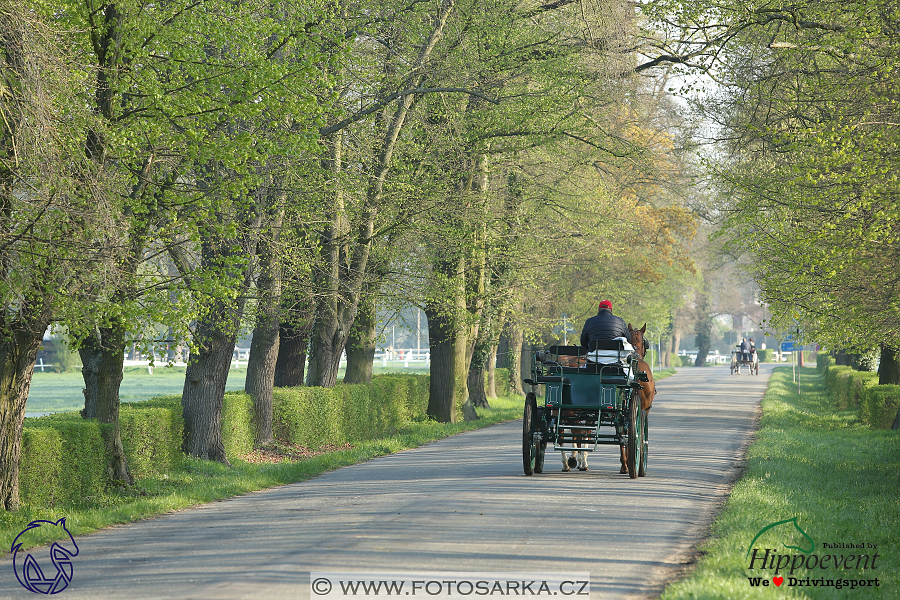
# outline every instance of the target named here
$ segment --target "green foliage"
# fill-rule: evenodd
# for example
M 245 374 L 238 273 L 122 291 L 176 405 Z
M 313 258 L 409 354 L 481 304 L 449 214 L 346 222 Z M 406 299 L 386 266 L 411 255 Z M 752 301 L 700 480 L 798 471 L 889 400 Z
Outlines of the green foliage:
M 511 383 L 509 380 L 509 369 L 505 368 L 495 367 L 495 382 L 496 392 L 499 397 L 507 396 L 511 394 Z
M 900 39 L 896 34 L 896 3 L 891 0 L 836 4 L 824 0 L 750 7 L 744 1 L 710 2 L 652 1 L 654 17 L 662 19 L 666 7 L 674 12 L 666 27 L 679 30 L 672 39 L 696 41 L 697 62 L 716 61 L 717 97 L 698 102 L 698 109 L 721 126 L 722 160 L 712 167 L 727 208 L 727 233 L 735 251 L 752 253 L 754 274 L 773 316 L 768 327 L 788 329 L 801 321 L 806 339 L 849 350 L 900 344 L 896 266 L 900 257 L 900 182 L 895 151 L 900 135 L 894 116 L 900 84 L 897 67 Z
M 72 349 L 71 340 L 68 335 L 57 334 L 53 336 L 54 344 L 54 348 L 50 360 L 54 372 L 59 373 L 67 373 L 75 371 L 77 367 L 80 367 L 81 359 L 78 353 Z
M 819 352 L 816 356 L 816 367 L 819 372 L 823 373 L 833 365 L 834 365 L 834 361 L 829 353 Z
M 900 385 L 872 385 L 863 389 L 860 395 L 860 419 L 869 426 L 876 429 L 890 429 L 900 408 Z
M 852 365 L 855 370 L 873 372 L 877 370 L 878 352 L 872 351 L 867 351 L 853 356 Z
M 758 359 L 760 363 L 765 363 L 771 358 L 770 355 L 772 351 L 768 349 L 758 349 L 757 352 Z
M 675 366 L 685 367 L 689 367 L 694 366 L 695 360 L 689 356 L 685 355 L 678 355 L 676 358 L 679 363 Z

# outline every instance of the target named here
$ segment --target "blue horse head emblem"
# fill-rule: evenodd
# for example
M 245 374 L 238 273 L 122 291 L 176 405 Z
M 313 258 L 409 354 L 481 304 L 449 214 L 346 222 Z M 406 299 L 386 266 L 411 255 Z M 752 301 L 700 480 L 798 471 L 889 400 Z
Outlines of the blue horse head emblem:
M 32 592 L 43 594 L 55 594 L 65 589 L 72 580 L 73 572 L 72 558 L 78 555 L 79 551 L 74 539 L 65 525 L 65 517 L 55 522 L 43 520 L 32 521 L 14 540 L 11 550 L 14 554 L 13 563 L 16 576 L 21 585 Z M 43 567 L 31 552 L 20 551 L 32 532 L 41 527 L 45 528 L 52 527 L 59 528 L 58 534 L 62 539 L 52 544 L 49 549 L 49 563 L 43 551 L 38 555 L 43 563 Z

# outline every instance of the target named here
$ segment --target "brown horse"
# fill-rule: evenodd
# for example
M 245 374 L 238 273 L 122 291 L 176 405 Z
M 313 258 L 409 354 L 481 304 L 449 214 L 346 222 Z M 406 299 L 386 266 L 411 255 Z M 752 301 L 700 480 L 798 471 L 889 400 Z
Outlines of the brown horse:
M 643 336 L 646 330 L 646 322 L 641 329 L 633 329 L 630 323 L 628 325 L 630 342 L 637 352 L 639 356 L 637 366 L 638 372 L 646 372 L 649 381 L 640 383 L 642 388 L 640 393 L 641 407 L 644 410 L 649 411 L 656 393 L 655 382 L 651 370 L 650 365 L 644 360 L 648 347 L 647 343 Z
M 641 388 L 639 395 L 642 410 L 648 411 L 651 408 L 653 400 L 656 394 L 655 382 L 651 370 L 650 365 L 644 360 L 648 347 L 647 343 L 643 336 L 646 330 L 646 322 L 641 329 L 634 329 L 630 323 L 628 324 L 629 340 L 638 355 L 637 368 L 638 373 L 643 372 L 647 374 L 648 382 L 640 382 Z M 621 474 L 627 473 L 626 459 L 627 455 L 625 446 L 623 444 L 620 448 Z

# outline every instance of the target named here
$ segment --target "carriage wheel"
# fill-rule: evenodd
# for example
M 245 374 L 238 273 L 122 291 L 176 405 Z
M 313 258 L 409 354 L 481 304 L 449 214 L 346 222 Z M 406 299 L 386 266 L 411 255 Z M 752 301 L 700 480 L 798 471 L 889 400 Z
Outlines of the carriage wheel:
M 534 473 L 542 473 L 545 454 L 547 443 L 546 441 L 542 441 L 535 444 L 536 448 L 534 466 Z
M 530 392 L 526 396 L 523 419 L 523 463 L 525 475 L 532 475 L 535 471 L 537 444 L 534 440 L 534 433 L 537 427 L 537 406 L 535 394 Z
M 638 468 L 638 476 L 642 477 L 646 476 L 646 467 L 649 442 L 648 431 L 648 411 L 642 411 L 643 431 L 642 442 L 643 440 L 643 446 L 640 459 L 640 464 Z
M 637 478 L 643 447 L 643 427 L 641 415 L 642 411 L 636 394 L 633 394 L 629 405 L 628 434 L 627 457 L 626 463 L 628 474 L 631 479 Z

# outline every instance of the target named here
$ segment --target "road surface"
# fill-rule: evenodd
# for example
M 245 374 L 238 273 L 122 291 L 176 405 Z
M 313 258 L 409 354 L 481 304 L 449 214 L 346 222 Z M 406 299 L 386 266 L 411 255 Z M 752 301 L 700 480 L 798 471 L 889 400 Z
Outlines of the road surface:
M 562 473 L 559 454 L 548 452 L 543 475 L 523 476 L 521 453 L 521 420 L 458 435 L 420 448 L 336 470 L 313 479 L 79 537 L 71 585 L 56 596 L 62 600 L 101 599 L 310 599 L 310 572 L 342 571 L 365 573 L 589 573 L 591 599 L 657 597 L 665 584 L 683 569 L 723 501 L 738 470 L 772 366 L 762 364 L 759 376 L 729 375 L 728 367 L 690 368 L 657 383 L 658 393 L 649 417 L 650 450 L 646 478 L 631 479 L 619 474 L 618 447 L 602 447 L 589 458 L 590 471 Z M 15 578 L 10 554 L 0 561 L 0 598 L 34 598 Z

